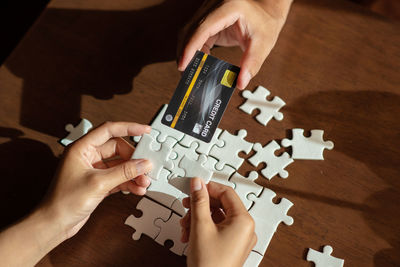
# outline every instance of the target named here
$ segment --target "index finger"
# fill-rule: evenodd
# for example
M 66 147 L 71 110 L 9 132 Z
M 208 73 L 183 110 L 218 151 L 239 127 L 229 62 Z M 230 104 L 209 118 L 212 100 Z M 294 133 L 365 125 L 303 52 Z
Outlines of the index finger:
M 118 137 L 131 136 L 141 135 L 145 133 L 149 133 L 151 131 L 151 127 L 147 125 L 144 125 L 132 122 L 106 122 L 94 129 L 87 134 L 76 142 L 76 146 L 82 146 L 84 147 L 89 146 L 93 146 L 97 147 L 102 145 L 112 138 Z
M 214 199 L 214 201 L 219 201 L 223 210 L 228 217 L 235 216 L 240 214 L 247 213 L 247 210 L 237 194 L 232 188 L 218 183 L 213 182 L 209 182 L 207 186 L 208 191 L 210 198 Z

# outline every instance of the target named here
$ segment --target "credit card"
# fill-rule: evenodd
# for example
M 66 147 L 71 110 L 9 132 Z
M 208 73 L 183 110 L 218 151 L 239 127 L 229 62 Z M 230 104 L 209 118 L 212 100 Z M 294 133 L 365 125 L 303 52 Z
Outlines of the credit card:
M 240 68 L 236 66 L 200 51 L 197 51 L 190 63 L 185 70 L 166 111 L 162 119 L 162 123 L 205 142 L 209 143 L 215 132 L 236 86 L 236 83 Z

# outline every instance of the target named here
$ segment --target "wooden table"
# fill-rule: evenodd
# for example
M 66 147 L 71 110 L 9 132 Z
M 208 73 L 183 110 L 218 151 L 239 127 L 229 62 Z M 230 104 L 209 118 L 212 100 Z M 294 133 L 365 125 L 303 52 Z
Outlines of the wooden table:
M 334 141 L 335 149 L 325 152 L 325 161 L 296 161 L 287 168 L 290 174 L 288 179 L 273 178 L 270 182 L 261 178 L 256 181 L 274 190 L 279 197 L 286 197 L 296 205 L 288 212 L 296 222 L 291 226 L 280 225 L 260 266 L 312 266 L 305 259 L 307 248 L 317 249 L 328 243 L 334 248 L 333 255 L 345 259 L 345 266 L 400 266 L 400 215 L 398 207 L 400 200 L 400 94 L 400 25 L 344 1 L 300 0 L 295 2 L 279 41 L 259 73 L 249 85 L 250 90 L 261 84 L 286 101 L 283 122 L 271 121 L 266 128 L 238 109 L 243 100 L 236 91 L 219 127 L 232 131 L 242 128 L 248 129 L 250 141 L 264 143 L 289 137 L 291 128 L 325 129 L 325 139 Z M 107 1 L 100 0 L 70 1 L 53 0 L 0 70 L 0 114 L 1 226 L 5 226 L 25 214 L 36 205 L 48 187 L 63 148 L 56 141 L 65 135 L 64 125 L 70 122 L 77 123 L 82 116 L 97 125 L 104 121 L 133 121 L 149 123 L 162 104 L 169 102 L 180 77 L 175 64 L 176 34 L 197 6 L 189 1 L 133 1 L 129 0 Z M 134 211 L 139 197 L 115 194 L 104 201 L 96 210 L 84 228 L 73 238 L 63 243 L 40 262 L 41 266 L 183 266 L 186 261 L 146 237 L 137 242 L 131 239 L 132 229 L 123 224 L 125 218 Z M 216 48 L 212 54 L 239 65 L 241 53 L 238 48 Z M 253 168 L 247 162 L 239 171 L 244 174 Z

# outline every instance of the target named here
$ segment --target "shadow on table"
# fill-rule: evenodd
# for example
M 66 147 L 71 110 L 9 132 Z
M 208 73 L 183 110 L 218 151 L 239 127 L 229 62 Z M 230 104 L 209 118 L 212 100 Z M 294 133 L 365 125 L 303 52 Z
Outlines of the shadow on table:
M 82 95 L 90 95 L 98 99 L 110 99 L 116 94 L 126 94 L 132 90 L 133 79 L 141 70 L 144 66 L 156 62 L 170 61 L 176 59 L 177 40 L 179 31 L 201 2 L 197 1 L 167 0 L 158 5 L 139 10 L 123 11 L 77 10 L 48 8 L 6 62 L 6 67 L 14 74 L 23 79 L 23 92 L 20 116 L 20 121 L 23 126 L 54 136 L 60 137 L 65 134 L 64 125 L 69 122 L 79 122 Z
M 379 177 L 387 183 L 387 189 L 377 192 L 368 197 L 360 210 L 369 226 L 393 247 L 378 252 L 374 257 L 376 266 L 398 266 L 400 262 L 400 235 L 392 229 L 398 229 L 400 222 L 398 205 L 400 201 L 400 155 L 398 151 L 400 144 L 400 96 L 392 93 L 367 91 L 350 92 L 346 91 L 331 91 L 329 92 L 322 92 L 300 98 L 294 104 L 287 108 L 287 112 L 292 114 L 288 118 L 294 118 L 295 125 L 307 129 L 315 129 L 315 122 L 334 125 L 328 135 L 334 139 L 335 145 L 334 149 L 362 162 Z M 315 119 L 313 121 L 307 120 L 311 117 Z M 301 117 L 294 115 L 301 113 Z
M 0 127 L 0 137 L 10 138 L 10 140 L 0 144 L 0 167 L 1 173 L 0 204 L 0 210 L 2 215 L 0 218 L 0 229 L 12 223 L 26 215 L 39 203 L 45 194 L 51 182 L 58 161 L 49 147 L 42 143 L 34 140 L 21 137 L 24 133 L 16 129 Z

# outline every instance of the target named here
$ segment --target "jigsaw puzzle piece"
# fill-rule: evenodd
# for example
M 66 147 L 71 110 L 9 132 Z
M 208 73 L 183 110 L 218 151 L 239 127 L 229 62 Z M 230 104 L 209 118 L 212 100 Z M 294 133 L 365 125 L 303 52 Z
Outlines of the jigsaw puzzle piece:
M 196 148 L 196 152 L 200 154 L 203 154 L 208 155 L 211 149 L 214 145 L 221 147 L 224 145 L 224 142 L 218 138 L 220 135 L 223 129 L 217 128 L 210 142 L 208 143 L 193 137 L 189 135 L 185 135 L 181 141 L 179 142 L 182 146 L 189 147 L 190 147 L 192 143 L 197 143 L 198 147 Z
M 148 134 L 144 134 L 137 146 L 131 159 L 147 159 L 151 161 L 153 166 L 148 176 L 154 180 L 157 180 L 163 167 L 169 170 L 173 170 L 173 162 L 169 158 L 172 151 L 171 145 L 167 143 L 163 143 L 160 150 L 153 150 L 152 147 L 155 141 L 152 136 Z
M 258 143 L 254 144 L 253 149 L 257 153 L 248 159 L 248 160 L 253 166 L 257 167 L 261 162 L 265 162 L 267 166 L 261 170 L 263 176 L 270 180 L 273 177 L 278 174 L 282 178 L 288 178 L 288 172 L 284 169 L 294 161 L 287 152 L 282 153 L 279 157 L 275 156 L 275 151 L 281 148 L 280 147 L 279 144 L 274 140 L 262 148 L 262 145 Z
M 218 162 L 218 160 L 212 157 L 208 157 L 206 162 L 204 165 L 204 167 L 214 172 L 211 178 L 211 181 L 215 182 L 234 188 L 235 184 L 230 181 L 229 180 L 231 176 L 235 171 L 236 170 L 232 167 L 227 165 L 224 166 L 222 170 L 218 170 L 214 167 Z
M 253 250 L 263 255 L 264 255 L 267 248 L 270 242 L 280 223 L 283 222 L 287 225 L 292 225 L 294 221 L 292 217 L 287 215 L 288 210 L 294 205 L 287 198 L 282 198 L 280 202 L 276 204 L 272 201 L 276 194 L 271 190 L 265 187 L 262 192 L 258 197 L 253 194 L 248 195 L 249 200 L 254 201 L 254 205 L 250 208 L 249 212 L 255 221 L 255 232 L 257 236 L 257 242 Z
M 176 177 L 169 179 L 169 183 L 173 185 L 184 193 L 188 195 L 190 194 L 190 179 L 194 177 L 198 177 L 204 180 L 205 184 L 209 182 L 212 176 L 213 172 L 204 167 L 204 165 L 207 160 L 207 156 L 203 154 L 198 156 L 198 160 L 193 160 L 185 156 L 181 160 L 179 163 L 179 167 L 183 169 L 185 173 L 183 177 Z
M 239 107 L 241 110 L 248 114 L 252 114 L 253 110 L 257 109 L 261 112 L 256 116 L 256 120 L 262 125 L 266 126 L 269 121 L 273 118 L 279 121 L 283 119 L 283 114 L 279 110 L 286 104 L 283 100 L 277 96 L 274 97 L 272 101 L 267 100 L 267 96 L 270 95 L 270 91 L 265 88 L 259 85 L 254 92 L 247 90 L 243 90 L 242 96 L 248 100 L 245 103 Z
M 181 242 L 181 228 L 179 220 L 183 217 L 176 214 L 172 214 L 170 218 L 166 221 L 158 218 L 155 222 L 155 225 L 161 228 L 161 229 L 158 235 L 155 239 L 156 242 L 164 246 L 165 240 L 169 240 L 173 241 L 173 245 L 170 249 L 172 252 L 178 255 L 183 255 L 184 251 L 188 244 Z
M 159 218 L 167 221 L 171 214 L 170 210 L 147 198 L 142 198 L 139 202 L 136 207 L 137 209 L 142 211 L 142 216 L 138 218 L 132 215 L 131 215 L 126 219 L 125 224 L 130 226 L 136 230 L 132 236 L 133 240 L 139 240 L 142 234 L 146 235 L 153 239 L 158 235 L 160 231 L 159 227 L 155 225 L 155 221 Z
M 169 177 L 175 177 L 179 176 L 182 177 L 185 175 L 185 171 L 180 167 L 179 166 L 179 162 L 183 159 L 181 158 L 186 157 L 192 160 L 198 160 L 199 156 L 200 155 L 196 153 L 196 149 L 198 146 L 198 144 L 194 143 L 191 144 L 190 147 L 184 147 L 178 143 L 173 146 L 173 149 L 170 158 L 172 161 L 174 165 L 174 167 L 171 171 L 171 176 Z
M 334 145 L 333 141 L 324 141 L 323 136 L 324 130 L 311 130 L 311 137 L 305 137 L 303 133 L 304 133 L 304 129 L 294 128 L 296 129 L 292 129 L 292 136 L 293 136 L 291 140 L 286 138 L 281 141 L 282 146 L 287 147 L 292 146 L 292 158 L 295 159 L 318 160 L 323 160 L 323 153 L 324 149 L 329 149 L 329 150 L 333 149 Z
M 171 207 L 178 198 L 182 196 L 182 192 L 169 183 L 168 180 L 170 173 L 169 171 L 163 168 L 160 173 L 158 180 L 152 180 L 150 185 L 147 189 L 146 196 L 167 207 Z
M 314 250 L 310 248 L 308 250 L 307 257 L 307 261 L 311 261 L 314 262 L 315 266 L 318 267 L 343 267 L 344 263 L 344 260 L 333 256 L 330 254 L 333 252 L 333 248 L 331 246 L 327 245 L 323 247 L 323 252 L 321 252 Z
M 160 132 L 152 128 L 150 132 L 150 134 L 153 138 L 153 139 L 157 140 L 157 136 L 161 133 Z M 133 136 L 132 138 L 135 143 L 139 143 L 142 137 L 142 135 L 138 136 Z M 161 146 L 162 145 L 158 142 L 155 143 L 158 144 L 154 146 L 154 150 L 159 150 L 159 149 Z
M 183 198 L 187 197 L 189 195 L 182 194 L 180 198 L 176 199 L 173 203 L 171 207 L 172 210 L 176 213 L 183 217 L 187 213 L 188 209 L 185 208 L 182 203 Z
M 230 182 L 234 183 L 234 189 L 242 201 L 247 210 L 250 208 L 253 203 L 252 201 L 251 201 L 247 198 L 249 194 L 253 194 L 257 196 L 262 192 L 263 187 L 259 185 L 254 182 L 258 177 L 258 173 L 255 171 L 251 171 L 248 177 L 245 177 L 241 175 L 237 172 L 230 178 Z
M 164 106 L 163 107 L 154 120 L 150 126 L 161 133 L 157 136 L 157 141 L 161 143 L 165 142 L 167 137 L 169 136 L 179 141 L 184 137 L 184 133 L 181 132 L 170 127 L 165 125 L 161 122 L 166 110 L 167 110 L 168 104 L 164 104 Z
M 243 263 L 243 267 L 258 267 L 261 262 L 264 256 L 255 251 L 251 251 L 244 264 Z
M 88 120 L 83 118 L 78 125 L 74 127 L 72 124 L 68 124 L 65 126 L 65 130 L 70 133 L 66 136 L 66 137 L 59 141 L 62 145 L 67 146 L 83 136 L 91 129 L 93 128 L 93 127 L 92 123 Z
M 215 167 L 218 170 L 222 170 L 225 165 L 229 165 L 237 170 L 240 167 L 244 160 L 243 158 L 239 157 L 238 153 L 241 152 L 248 154 L 253 146 L 253 144 L 243 139 L 247 136 L 247 132 L 245 129 L 241 129 L 237 135 L 232 135 L 226 130 L 221 134 L 219 139 L 223 141 L 224 145 L 223 147 L 213 146 L 210 151 L 210 155 L 219 160 Z

